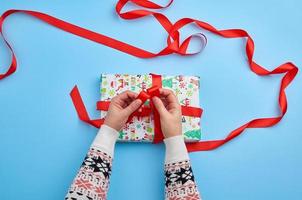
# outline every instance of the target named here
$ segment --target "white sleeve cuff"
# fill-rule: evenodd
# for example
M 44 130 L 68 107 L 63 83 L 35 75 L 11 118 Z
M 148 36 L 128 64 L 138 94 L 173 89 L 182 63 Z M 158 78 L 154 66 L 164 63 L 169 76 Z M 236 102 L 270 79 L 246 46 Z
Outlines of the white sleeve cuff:
M 182 135 L 178 136 L 176 136 L 165 139 L 164 140 L 164 141 L 166 148 L 165 164 L 168 164 L 182 161 L 187 160 L 189 160 L 189 158 L 185 144 L 184 139 Z
M 113 158 L 114 154 L 114 149 L 116 141 L 119 135 L 118 131 L 106 125 L 102 125 L 98 132 L 98 133 L 93 142 L 91 146 L 92 147 L 96 148 L 106 153 Z

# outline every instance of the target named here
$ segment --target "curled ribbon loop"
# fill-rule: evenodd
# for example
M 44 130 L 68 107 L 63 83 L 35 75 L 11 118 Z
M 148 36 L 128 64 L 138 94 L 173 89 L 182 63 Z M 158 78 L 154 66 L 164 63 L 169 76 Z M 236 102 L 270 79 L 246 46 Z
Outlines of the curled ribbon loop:
M 160 51 L 155 53 L 148 51 L 112 38 L 75 25 L 41 12 L 26 10 L 9 10 L 3 13 L 0 18 L 0 33 L 4 40 L 12 55 L 11 63 L 6 72 L 0 74 L 0 80 L 13 74 L 17 68 L 17 60 L 15 55 L 11 46 L 7 41 L 3 34 L 3 23 L 7 17 L 15 13 L 21 13 L 29 15 L 59 29 L 89 40 L 109 47 L 133 56 L 141 58 L 151 58 L 168 55 L 175 53 L 184 56 L 193 55 L 201 51 L 207 43 L 204 35 L 191 35 L 181 43 L 179 30 L 183 27 L 189 24 L 195 24 L 198 28 L 203 29 L 225 38 L 242 38 L 246 39 L 246 54 L 251 71 L 261 76 L 266 76 L 278 74 L 284 74 L 280 85 L 278 102 L 281 115 L 268 118 L 260 118 L 251 120 L 228 134 L 224 139 L 211 141 L 203 141 L 186 145 L 189 152 L 196 151 L 212 150 L 224 144 L 241 134 L 246 128 L 261 128 L 273 126 L 281 120 L 287 111 L 287 103 L 285 90 L 294 79 L 299 69 L 291 62 L 284 63 L 270 71 L 259 65 L 253 60 L 254 50 L 254 42 L 250 36 L 245 30 L 239 29 L 233 29 L 219 30 L 207 23 L 202 21 L 189 18 L 184 18 L 179 20 L 174 24 L 163 14 L 151 11 L 146 9 L 162 9 L 170 6 L 173 0 L 170 0 L 166 6 L 161 6 L 148 0 L 119 0 L 116 5 L 116 11 L 119 16 L 124 19 L 136 19 L 148 16 L 152 16 L 158 21 L 168 34 L 167 39 L 167 46 Z M 91 120 L 88 115 L 76 87 L 72 90 L 71 95 L 81 119 L 97 127 L 103 122 L 99 120 Z M 193 38 L 199 37 L 203 43 L 198 52 L 188 52 L 188 47 Z M 132 3 L 145 9 L 140 9 L 124 12 L 122 12 L 123 7 L 128 3 Z M 162 141 L 160 137 L 154 141 Z
M 179 54 L 183 56 L 190 55 L 194 55 L 199 53 L 202 52 L 205 47 L 207 43 L 207 39 L 205 35 L 201 33 L 197 33 L 190 36 L 185 39 L 180 46 L 178 51 L 176 52 Z M 193 38 L 195 38 L 199 40 L 201 44 L 198 50 L 194 52 L 188 52 L 188 48 Z
M 194 34 L 185 39 L 181 44 L 180 42 L 180 35 L 179 31 L 175 29 L 176 30 L 170 31 L 173 29 L 173 25 L 169 19 L 163 14 L 147 10 L 135 10 L 124 12 L 122 12 L 123 7 L 129 2 L 142 7 L 152 9 L 161 9 L 169 7 L 173 2 L 173 0 L 170 0 L 166 6 L 161 6 L 152 2 L 145 0 L 120 0 L 116 5 L 116 11 L 119 16 L 124 19 L 136 19 L 148 16 L 152 14 L 168 33 L 167 42 L 167 47 L 162 50 L 162 51 L 157 54 L 161 55 L 165 55 L 175 53 L 181 55 L 194 55 L 200 53 L 205 47 L 207 43 L 206 37 L 203 33 Z M 200 48 L 195 52 L 187 52 L 188 47 L 193 38 L 199 39 L 201 43 Z

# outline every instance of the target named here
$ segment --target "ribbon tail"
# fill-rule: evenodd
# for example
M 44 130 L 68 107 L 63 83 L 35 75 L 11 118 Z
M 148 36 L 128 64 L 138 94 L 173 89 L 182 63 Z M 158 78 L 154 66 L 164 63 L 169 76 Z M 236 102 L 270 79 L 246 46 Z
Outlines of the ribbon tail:
M 85 106 L 81 96 L 80 94 L 77 86 L 75 86 L 70 93 L 71 98 L 76 110 L 78 115 L 81 120 L 91 125 L 92 125 L 97 128 L 101 128 L 99 127 L 104 123 L 104 119 L 90 119 L 89 115 L 88 114 Z

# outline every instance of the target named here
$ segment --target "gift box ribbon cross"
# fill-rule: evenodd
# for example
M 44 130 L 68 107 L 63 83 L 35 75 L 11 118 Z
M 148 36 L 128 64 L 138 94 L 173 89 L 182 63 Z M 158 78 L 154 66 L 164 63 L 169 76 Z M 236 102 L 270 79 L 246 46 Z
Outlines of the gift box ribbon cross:
M 162 142 L 164 137 L 161 129 L 160 120 L 160 116 L 153 104 L 150 100 L 150 106 L 143 105 L 140 109 L 132 113 L 128 119 L 128 122 L 132 120 L 134 116 L 135 117 L 146 117 L 153 113 L 154 121 L 154 136 L 153 143 L 158 143 Z M 71 97 L 79 117 L 81 120 L 98 128 L 104 123 L 104 118 L 100 119 L 90 119 L 78 89 L 76 85 L 71 92 Z M 160 89 L 162 86 L 162 80 L 161 75 L 151 74 L 152 80 L 152 87 L 149 88 L 140 92 L 137 98 L 141 100 L 143 104 L 148 100 L 155 96 L 160 97 Z M 182 115 L 185 116 L 198 117 L 200 118 L 202 114 L 202 109 L 197 107 L 185 106 L 181 106 Z M 108 111 L 110 103 L 110 101 L 97 101 L 97 110 Z

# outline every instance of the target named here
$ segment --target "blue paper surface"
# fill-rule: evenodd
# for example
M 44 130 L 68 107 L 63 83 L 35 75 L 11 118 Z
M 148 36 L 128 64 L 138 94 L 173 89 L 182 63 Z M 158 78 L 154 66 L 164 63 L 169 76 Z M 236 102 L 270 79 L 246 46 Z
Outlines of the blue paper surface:
M 244 39 L 223 39 L 206 32 L 209 42 L 205 50 L 199 55 L 192 57 L 183 57 L 175 55 L 146 60 L 133 57 L 101 45 L 68 34 L 25 15 L 17 14 L 9 18 L 5 23 L 4 30 L 17 55 L 19 67 L 16 73 L 0 82 L 0 195 L 3 200 L 21 199 L 26 200 L 55 200 L 63 198 L 81 163 L 97 131 L 79 120 L 68 93 L 77 83 L 92 116 L 97 117 L 98 113 L 95 109 L 95 103 L 99 96 L 99 74 L 104 73 L 130 73 L 143 74 L 151 72 L 162 74 L 193 74 L 201 77 L 201 85 L 200 98 L 203 109 L 202 128 L 206 139 L 214 139 L 223 138 L 229 132 L 252 118 L 278 115 L 277 101 L 280 77 L 258 77 L 249 70 L 244 52 Z M 268 199 L 281 200 L 285 199 L 300 200 L 302 195 L 301 185 L 302 173 L 302 135 L 301 118 L 302 86 L 301 73 L 287 90 L 289 111 L 279 125 L 268 129 L 250 129 L 243 135 L 215 151 L 194 153 L 190 155 L 196 180 L 204 200 L 231 200 Z M 242 28 L 247 30 L 256 41 L 255 61 L 269 69 L 289 60 L 302 67 L 302 11 L 302 2 L 297 0 L 279 1 L 216 1 L 178 0 L 173 3 L 171 7 L 162 11 L 173 21 L 186 16 L 206 21 L 219 28 Z M 151 51 L 158 51 L 165 45 L 166 33 L 158 23 L 150 17 L 145 19 L 130 21 L 121 20 L 114 12 L 115 1 L 92 0 L 88 1 L 37 1 L 18 1 L 0 0 L 0 13 L 12 8 L 38 10 Z M 116 149 L 109 195 L 108 199 L 142 199 L 146 200 L 163 199 L 164 193 L 164 179 L 163 172 L 164 146 L 148 144 L 117 144 Z M 0 45 L 0 71 L 3 73 L 10 61 L 10 55 L 1 40 Z M 189 26 L 184 31 L 185 35 L 198 30 Z

